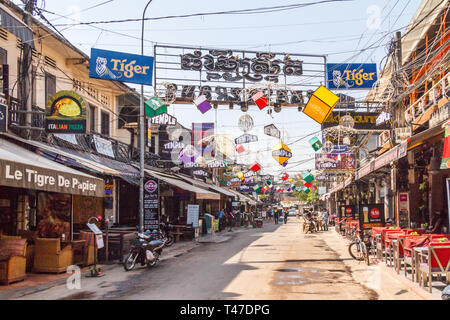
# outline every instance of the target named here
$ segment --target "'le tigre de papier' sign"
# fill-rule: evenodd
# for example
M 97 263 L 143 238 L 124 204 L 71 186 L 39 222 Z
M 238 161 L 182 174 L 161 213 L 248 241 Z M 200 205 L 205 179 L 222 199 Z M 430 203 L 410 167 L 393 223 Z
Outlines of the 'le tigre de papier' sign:
M 87 196 L 104 197 L 104 182 L 100 179 L 90 178 L 86 176 L 72 174 L 34 166 L 21 163 L 4 160 L 0 160 L 0 168 L 1 172 L 0 179 L 0 185 L 8 186 L 27 189 L 39 190 L 53 192 L 73 194 Z

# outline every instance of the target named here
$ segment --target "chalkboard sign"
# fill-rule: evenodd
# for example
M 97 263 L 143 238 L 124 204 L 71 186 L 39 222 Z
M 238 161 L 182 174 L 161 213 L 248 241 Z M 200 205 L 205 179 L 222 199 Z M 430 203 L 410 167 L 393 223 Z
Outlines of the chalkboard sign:
M 187 220 L 187 224 L 191 224 L 192 222 L 192 226 L 195 228 L 198 228 L 199 226 L 199 205 L 196 205 L 188 204 Z
M 144 184 L 144 230 L 150 230 L 159 229 L 159 199 L 158 195 L 159 181 L 156 179 L 147 179 Z

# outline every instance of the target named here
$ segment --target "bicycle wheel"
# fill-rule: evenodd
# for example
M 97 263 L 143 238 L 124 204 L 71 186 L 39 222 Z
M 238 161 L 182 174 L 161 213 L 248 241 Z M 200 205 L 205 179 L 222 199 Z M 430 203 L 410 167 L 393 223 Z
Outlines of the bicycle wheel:
M 349 245 L 348 250 L 348 251 L 352 258 L 359 261 L 363 260 L 364 256 L 363 256 L 361 248 L 358 242 L 353 242 Z

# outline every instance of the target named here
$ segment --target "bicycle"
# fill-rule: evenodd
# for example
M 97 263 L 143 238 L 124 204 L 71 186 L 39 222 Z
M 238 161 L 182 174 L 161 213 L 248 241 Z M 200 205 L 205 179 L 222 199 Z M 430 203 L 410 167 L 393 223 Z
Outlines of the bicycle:
M 360 261 L 364 261 L 369 267 L 370 263 L 369 254 L 369 249 L 368 249 L 366 244 L 361 238 L 361 233 L 360 231 L 356 231 L 354 227 L 353 234 L 355 236 L 355 240 L 349 245 L 348 250 L 353 259 Z

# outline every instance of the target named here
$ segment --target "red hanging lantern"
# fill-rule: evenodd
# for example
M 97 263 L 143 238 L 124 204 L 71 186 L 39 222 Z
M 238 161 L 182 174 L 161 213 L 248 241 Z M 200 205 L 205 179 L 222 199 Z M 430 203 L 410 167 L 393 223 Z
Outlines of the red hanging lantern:
M 240 144 L 238 144 L 235 146 L 235 150 L 239 153 L 241 153 L 245 151 L 244 147 Z
M 257 105 L 260 109 L 261 110 L 265 108 L 268 104 L 268 100 L 267 99 L 264 95 L 263 92 L 259 91 L 257 93 L 252 96 L 252 98 Z
M 310 188 L 312 186 L 312 182 L 308 183 L 304 183 L 304 185 L 308 188 Z
M 289 177 L 290 176 L 286 173 L 282 176 L 282 180 L 286 181 Z
M 261 165 L 260 167 L 259 163 L 255 162 L 252 165 L 251 163 L 250 169 L 255 172 L 259 171 L 261 169 Z

